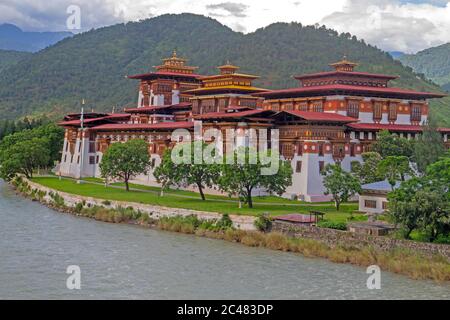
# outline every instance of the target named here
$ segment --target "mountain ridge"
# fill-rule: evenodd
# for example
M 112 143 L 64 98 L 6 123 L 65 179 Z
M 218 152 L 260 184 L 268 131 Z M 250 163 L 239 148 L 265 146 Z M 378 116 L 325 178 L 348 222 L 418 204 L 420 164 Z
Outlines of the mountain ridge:
M 7 23 L 3 24 L 0 24 L 0 49 L 5 50 L 10 50 L 28 52 L 36 52 L 56 43 L 65 38 L 74 35 L 70 32 L 30 32 L 24 31 L 15 25 Z
M 412 68 L 415 72 L 423 74 L 428 78 L 444 88 L 444 90 L 450 90 L 450 42 L 442 45 L 424 50 L 414 54 L 405 55 L 399 58 L 399 59 L 403 64 Z

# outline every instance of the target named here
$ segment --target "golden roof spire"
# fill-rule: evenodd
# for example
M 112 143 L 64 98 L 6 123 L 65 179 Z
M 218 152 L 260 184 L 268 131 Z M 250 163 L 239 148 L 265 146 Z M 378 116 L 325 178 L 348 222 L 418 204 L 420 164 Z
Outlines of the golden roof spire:
M 344 54 L 342 60 L 332 64 L 329 65 L 334 68 L 335 68 L 336 71 L 353 72 L 355 67 L 356 67 L 360 64 L 352 62 L 347 59 L 347 55 Z
M 229 60 L 226 61 L 228 62 L 224 65 L 218 67 L 218 68 L 221 72 L 222 75 L 231 74 L 237 73 L 235 72 L 241 68 L 231 64 Z

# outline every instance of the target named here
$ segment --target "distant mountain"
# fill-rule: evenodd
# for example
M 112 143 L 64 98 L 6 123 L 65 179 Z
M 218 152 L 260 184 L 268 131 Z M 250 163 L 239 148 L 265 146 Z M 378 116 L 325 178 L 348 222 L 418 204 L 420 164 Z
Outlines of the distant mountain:
M 437 47 L 430 48 L 413 55 L 405 55 L 400 58 L 400 61 L 404 64 L 413 68 L 418 73 L 424 74 L 428 78 L 441 86 L 448 91 L 450 90 L 450 43 L 448 43 Z
M 398 59 L 406 54 L 404 52 L 396 51 L 390 51 L 389 53 L 394 59 Z
M 0 72 L 5 69 L 23 60 L 24 59 L 31 57 L 32 53 L 14 51 L 0 50 Z
M 81 99 L 85 99 L 89 109 L 93 108 L 97 111 L 111 110 L 114 105 L 117 109 L 126 106 L 134 106 L 137 102 L 137 81 L 126 79 L 125 75 L 147 72 L 161 63 L 161 59 L 170 55 L 173 49 L 177 48 L 179 56 L 188 58 L 190 65 L 201 67 L 198 72 L 202 74 L 216 74 L 217 66 L 229 60 L 242 68 L 242 72 L 251 73 L 261 76 L 256 85 L 274 89 L 298 86 L 298 81 L 292 79 L 293 75 L 328 70 L 328 64 L 339 60 L 346 54 L 350 59 L 360 63 L 358 70 L 362 71 L 391 74 L 401 76 L 392 84 L 407 88 L 429 91 L 443 91 L 438 86 L 413 73 L 411 68 L 405 67 L 386 53 L 357 39 L 348 33 L 340 34 L 324 27 L 304 26 L 297 23 L 277 23 L 245 35 L 234 31 L 213 19 L 191 14 L 166 15 L 143 21 L 111 26 L 76 35 L 35 54 L 0 74 L 0 114 L 13 118 L 31 114 L 61 115 L 67 111 L 79 111 Z M 432 108 L 435 117 L 450 126 L 450 101 L 433 101 Z
M 25 32 L 16 26 L 11 24 L 0 24 L 0 49 L 7 50 L 11 50 L 29 52 L 36 52 L 56 43 L 67 37 L 74 35 L 69 32 Z

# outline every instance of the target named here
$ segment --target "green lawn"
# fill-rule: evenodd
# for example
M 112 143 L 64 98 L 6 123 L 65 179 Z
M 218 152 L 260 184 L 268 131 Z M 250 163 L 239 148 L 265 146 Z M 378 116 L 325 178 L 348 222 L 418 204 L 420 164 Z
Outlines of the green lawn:
M 164 197 L 158 196 L 159 188 L 139 185 L 134 185 L 131 187 L 143 190 L 126 192 L 125 190 L 93 184 L 89 182 L 78 184 L 74 180 L 64 179 L 60 180 L 55 177 L 35 177 L 33 181 L 56 190 L 74 194 L 108 200 L 124 201 L 163 206 L 175 208 L 183 208 L 204 211 L 245 215 L 255 215 L 266 212 L 273 216 L 290 213 L 307 213 L 311 210 L 322 211 L 326 213 L 325 219 L 330 220 L 344 222 L 351 216 L 351 212 L 357 210 L 357 204 L 351 203 L 342 205 L 341 212 L 337 212 L 332 204 L 327 203 L 323 204 L 311 204 L 271 197 L 263 197 L 255 201 L 253 210 L 246 207 L 239 209 L 236 201 L 230 202 L 231 198 L 220 196 L 208 196 L 207 200 L 203 201 L 198 198 L 196 193 L 178 190 L 173 190 L 166 193 Z M 362 215 L 355 214 L 356 219 L 363 219 Z M 88 179 L 92 182 L 101 182 L 101 180 L 96 180 Z M 188 198 L 183 196 L 195 196 L 195 198 Z M 155 191 L 154 193 L 144 191 Z

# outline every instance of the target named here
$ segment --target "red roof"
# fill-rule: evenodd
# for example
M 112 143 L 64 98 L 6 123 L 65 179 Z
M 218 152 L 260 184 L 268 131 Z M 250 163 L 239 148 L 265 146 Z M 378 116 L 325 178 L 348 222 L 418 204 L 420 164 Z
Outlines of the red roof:
M 366 123 L 352 123 L 347 125 L 347 127 L 358 130 L 367 131 L 377 131 L 384 130 L 402 132 L 420 132 L 422 131 L 424 127 L 419 125 L 410 125 L 392 124 L 388 124 Z
M 190 121 L 180 122 L 162 122 L 154 124 L 105 124 L 93 127 L 92 129 L 100 131 L 119 130 L 144 130 L 175 129 L 179 129 L 183 128 L 188 129 L 194 127 L 194 122 Z
M 241 118 L 250 117 L 254 115 L 258 115 L 262 113 L 273 113 L 272 111 L 259 109 L 250 110 L 237 112 L 213 112 L 195 116 L 193 117 L 196 119 L 202 120 L 203 119 L 214 119 L 233 118 Z
M 85 124 L 88 124 L 99 121 L 108 120 L 126 119 L 130 118 L 131 114 L 109 114 L 107 115 L 102 117 L 86 119 L 82 122 Z M 72 120 L 59 122 L 59 125 L 64 126 L 81 126 L 81 121 L 82 120 L 78 119 L 76 120 Z
M 198 78 L 203 77 L 202 75 L 196 74 L 174 73 L 176 72 L 149 72 L 151 73 L 137 74 L 139 75 L 126 76 L 130 79 L 138 79 L 155 78 L 161 76 L 166 76 L 181 77 L 185 77 L 197 79 Z
M 127 108 L 123 111 L 133 113 L 139 113 L 148 112 L 166 109 L 168 109 L 187 108 L 192 106 L 192 103 L 188 102 L 184 102 L 184 103 L 175 104 L 171 105 L 159 106 L 150 106 L 135 108 Z
M 367 77 L 378 78 L 387 79 L 391 80 L 399 78 L 398 76 L 387 75 L 362 72 L 339 71 L 330 71 L 328 72 L 323 72 L 296 76 L 293 78 L 300 80 L 310 78 L 328 76 L 332 76 L 345 75 L 361 77 Z
M 392 87 L 379 87 L 359 86 L 336 84 L 331 85 L 315 86 L 294 88 L 290 89 L 276 90 L 268 92 L 264 92 L 255 94 L 254 95 L 270 98 L 276 96 L 286 96 L 298 94 L 309 95 L 307 94 L 331 92 L 331 94 L 337 94 L 343 91 L 349 91 L 352 93 L 369 94 L 397 95 L 405 97 L 436 98 L 441 98 L 446 96 L 445 94 L 415 91 Z
M 307 121 L 319 121 L 340 122 L 345 123 L 356 122 L 359 120 L 358 119 L 342 115 L 335 113 L 320 112 L 300 111 L 294 110 L 296 111 L 282 111 L 276 114 L 275 116 L 285 113 L 301 118 Z

